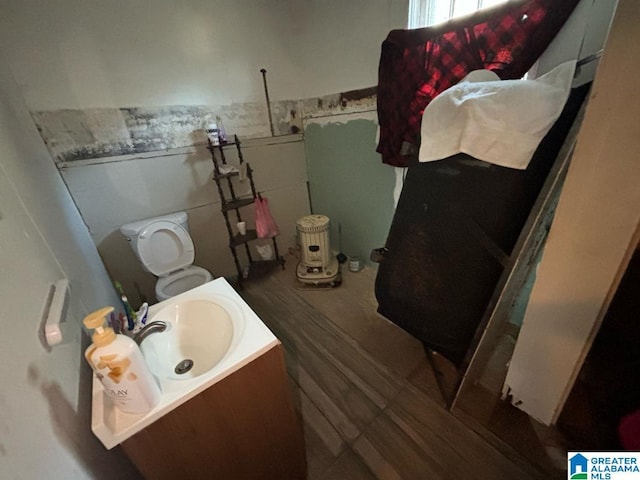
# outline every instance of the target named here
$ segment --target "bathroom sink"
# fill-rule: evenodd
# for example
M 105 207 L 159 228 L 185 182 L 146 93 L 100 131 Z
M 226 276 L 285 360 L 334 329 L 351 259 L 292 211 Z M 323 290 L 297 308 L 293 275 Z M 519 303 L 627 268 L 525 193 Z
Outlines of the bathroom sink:
M 274 335 L 224 278 L 220 277 L 193 289 L 150 306 L 147 325 L 155 321 L 166 322 L 166 330 L 151 328 L 140 342 L 146 362 L 159 381 L 162 392 L 160 402 L 149 413 L 142 415 L 133 415 L 120 412 L 105 396 L 103 385 L 95 374 L 93 378 L 91 429 L 106 448 L 110 449 L 120 444 L 187 402 L 243 368 L 279 344 Z M 186 367 L 185 359 L 194 361 L 190 368 Z
M 206 298 L 194 298 L 172 301 L 151 316 L 146 324 L 160 320 L 167 324 L 166 331 L 149 334 L 141 343 L 140 347 L 150 369 L 158 378 L 170 380 L 188 380 L 207 373 L 223 360 L 241 335 L 243 324 L 242 310 L 231 299 L 220 295 L 210 296 Z

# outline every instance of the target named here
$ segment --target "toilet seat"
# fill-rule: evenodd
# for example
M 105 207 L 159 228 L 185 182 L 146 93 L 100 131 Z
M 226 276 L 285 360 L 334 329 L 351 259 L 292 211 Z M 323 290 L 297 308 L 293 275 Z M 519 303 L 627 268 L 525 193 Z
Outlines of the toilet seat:
M 195 257 L 193 241 L 187 231 L 180 225 L 171 221 L 161 220 L 152 223 L 142 230 L 138 237 L 137 246 L 140 259 L 144 266 L 153 274 L 160 277 L 193 264 Z
M 158 301 L 162 301 L 208 282 L 212 280 L 212 274 L 207 270 L 198 266 L 192 265 L 159 278 L 156 283 L 155 290 L 156 297 Z

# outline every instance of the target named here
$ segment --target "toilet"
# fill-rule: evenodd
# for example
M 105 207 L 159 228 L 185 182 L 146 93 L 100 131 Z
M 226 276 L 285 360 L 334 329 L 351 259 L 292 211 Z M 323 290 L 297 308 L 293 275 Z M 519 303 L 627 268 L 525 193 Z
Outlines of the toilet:
M 212 274 L 204 268 L 193 265 L 195 250 L 193 242 L 188 232 L 188 217 L 186 212 L 175 213 L 129 223 L 120 227 L 121 233 L 126 237 L 144 269 L 158 277 L 155 289 L 155 293 L 158 301 L 162 301 L 201 285 L 212 280 Z

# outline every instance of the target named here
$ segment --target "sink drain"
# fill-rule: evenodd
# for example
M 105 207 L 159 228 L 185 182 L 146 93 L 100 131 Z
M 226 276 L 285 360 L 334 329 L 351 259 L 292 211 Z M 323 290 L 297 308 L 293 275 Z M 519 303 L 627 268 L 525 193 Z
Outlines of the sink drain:
M 192 368 L 194 364 L 193 360 L 189 359 L 185 359 L 177 364 L 174 370 L 175 373 L 179 375 L 184 374 L 190 371 Z

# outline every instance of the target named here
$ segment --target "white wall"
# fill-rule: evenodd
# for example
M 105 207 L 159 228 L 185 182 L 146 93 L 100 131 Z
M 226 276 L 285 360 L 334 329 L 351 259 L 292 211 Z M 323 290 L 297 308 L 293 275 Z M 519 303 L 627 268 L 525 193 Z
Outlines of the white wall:
M 115 107 L 241 102 L 262 97 L 261 68 L 269 70 L 274 98 L 288 98 L 299 87 L 289 53 L 294 44 L 286 45 L 283 34 L 289 24 L 285 2 L 239 2 L 231 0 L 190 0 L 186 2 L 167 0 L 142 1 L 112 0 L 104 2 L 88 2 L 81 0 L 50 2 L 10 0 L 6 12 L 5 37 L 13 49 L 8 61 L 17 67 L 15 73 L 31 111 L 67 108 Z
M 82 357 L 81 319 L 90 310 L 116 302 L 108 277 L 85 227 L 22 102 L 18 88 L 0 54 L 0 246 L 0 291 L 2 334 L 0 338 L 0 375 L 3 385 L 0 395 L 0 478 L 106 478 L 105 472 L 125 477 L 135 475 L 135 471 L 119 452 L 107 452 L 92 434 L 90 428 L 90 372 Z M 65 343 L 47 352 L 37 337 L 50 284 L 61 278 L 68 278 L 72 285 Z
M 617 0 L 582 0 L 576 7 L 574 11 L 561 30 L 546 50 L 532 70 L 533 77 L 542 75 L 561 63 L 574 59 L 583 59 L 602 50 L 606 39 L 617 4 Z M 574 86 L 592 81 L 597 68 L 598 62 L 593 62 L 582 67 L 577 73 Z
M 267 69 L 271 99 L 296 99 L 375 85 L 380 44 L 390 29 L 402 27 L 405 21 L 407 0 L 298 1 L 170 0 L 111 0 L 104 2 L 73 0 L 46 2 L 35 0 L 4 0 L 2 36 L 11 49 L 8 60 L 13 67 L 29 109 L 33 111 L 72 108 L 230 104 L 264 99 L 260 68 Z
M 374 86 L 378 84 L 378 66 L 380 55 L 380 47 L 390 30 L 407 28 L 408 0 L 313 0 L 309 1 L 287 0 L 291 24 L 287 35 L 291 43 L 296 45 L 293 53 L 299 81 L 303 86 L 300 97 L 310 97 Z

